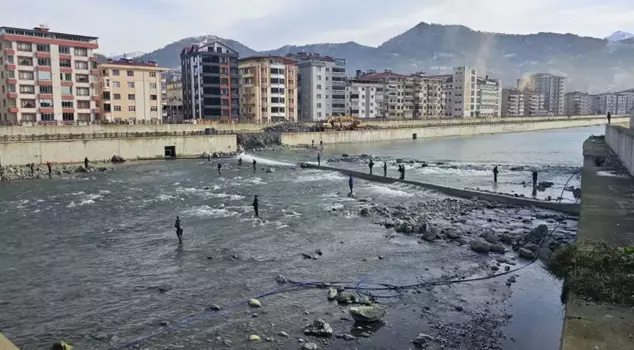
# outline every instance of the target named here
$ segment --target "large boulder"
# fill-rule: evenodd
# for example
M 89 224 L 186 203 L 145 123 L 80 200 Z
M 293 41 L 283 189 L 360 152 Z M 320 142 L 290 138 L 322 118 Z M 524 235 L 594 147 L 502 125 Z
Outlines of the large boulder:
M 438 237 L 438 229 L 432 226 L 431 226 L 427 228 L 427 230 L 423 233 L 421 234 L 421 238 L 426 241 L 430 242 L 434 240 Z
M 491 246 L 492 245 L 487 242 L 480 240 L 473 240 L 475 241 L 471 241 L 470 246 L 473 251 L 480 253 L 487 253 L 491 250 Z
M 123 157 L 117 155 L 113 155 L 111 159 L 111 162 L 114 163 L 122 163 L 126 161 Z
M 351 307 L 349 311 L 350 315 L 358 322 L 367 322 L 365 323 L 375 322 L 379 321 L 386 313 L 385 309 L 377 305 L 372 305 L 370 306 L 365 306 Z
M 316 319 L 312 324 L 307 326 L 304 331 L 304 335 L 310 335 L 324 337 L 331 337 L 333 333 L 331 326 L 322 319 Z
M 488 243 L 492 244 L 496 244 L 500 242 L 500 238 L 494 233 L 488 233 L 483 236 L 483 237 Z
M 535 252 L 530 250 L 526 248 L 520 248 L 518 252 L 519 256 L 522 258 L 531 260 L 535 258 L 536 254 Z

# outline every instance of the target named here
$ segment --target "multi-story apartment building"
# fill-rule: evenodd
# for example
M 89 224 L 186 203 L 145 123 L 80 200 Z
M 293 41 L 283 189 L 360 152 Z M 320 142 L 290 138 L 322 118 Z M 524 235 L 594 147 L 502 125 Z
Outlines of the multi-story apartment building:
M 535 92 L 533 91 L 525 90 L 521 92 L 524 94 L 524 100 L 525 104 L 524 109 L 524 116 L 543 116 L 547 115 L 552 114 L 545 109 L 545 98 L 544 94 Z
M 97 120 L 100 112 L 96 105 L 98 99 L 97 88 L 97 63 L 93 51 L 98 48 L 97 37 L 51 32 L 47 27 L 41 26 L 33 29 L 25 29 L 9 27 L 0 27 L 0 86 L 1 92 L 0 121 L 12 123 L 29 122 L 87 122 Z
M 383 86 L 381 83 L 371 80 L 366 80 L 355 78 L 351 78 L 347 82 L 345 97 L 346 110 L 345 115 L 361 118 L 382 118 L 383 91 Z
M 577 91 L 573 92 L 565 93 L 565 114 L 570 116 L 575 115 L 588 115 L 593 114 L 593 97 L 587 93 Z
M 474 115 L 476 117 L 481 117 L 488 118 L 501 116 L 502 88 L 499 79 L 492 79 L 487 76 L 484 78 L 477 78 L 476 97 L 475 102 L 476 100 Z
M 592 106 L 594 113 L 602 114 L 606 114 L 609 112 L 615 115 L 623 115 L 627 114 L 631 111 L 631 107 L 633 103 L 631 100 L 632 96 L 626 93 L 605 93 L 601 94 L 592 96 L 593 100 Z
M 166 101 L 164 101 L 165 109 L 164 114 L 166 114 L 166 122 L 172 122 L 178 121 L 184 119 L 183 114 L 183 95 L 182 82 L 179 78 L 175 78 L 166 82 Z
M 371 81 L 376 83 L 382 85 L 381 89 L 383 100 L 380 105 L 379 114 L 386 118 L 397 119 L 412 119 L 414 108 L 414 78 L 411 76 L 394 73 L 389 69 L 382 73 L 372 73 L 361 75 L 360 79 L 367 81 Z
M 435 78 L 427 77 L 421 74 L 416 74 L 412 76 L 414 85 L 413 94 L 413 119 L 430 119 L 443 117 L 445 110 L 445 97 L 444 85 L 445 79 L 441 78 Z
M 525 94 L 521 91 L 517 89 L 502 89 L 502 107 L 501 116 L 506 116 L 513 117 L 524 116 L 525 114 L 524 107 L 525 109 Z
M 297 108 L 298 98 L 297 70 L 296 61 L 290 58 L 281 56 L 254 56 L 239 60 L 241 113 L 241 118 L 245 121 L 260 123 L 266 123 L 284 121 L 297 121 L 298 112 Z
M 300 121 L 312 121 L 325 120 L 332 116 L 340 116 L 344 115 L 346 111 L 345 94 L 346 83 L 345 70 L 346 61 L 344 59 L 334 58 L 311 53 L 288 54 L 287 57 L 296 60 L 299 71 L 299 75 L 298 84 L 299 88 L 298 95 L 299 117 Z
M 227 120 L 240 119 L 239 93 L 238 52 L 218 41 L 208 42 L 203 42 L 184 48 L 181 55 L 184 119 Z
M 544 95 L 544 109 L 553 115 L 564 115 L 565 111 L 564 107 L 565 103 L 565 95 L 566 77 L 558 76 L 546 73 L 538 73 L 527 77 L 526 82 L 522 84 L 525 85 L 525 90 L 533 91 Z
M 98 65 L 100 84 L 100 97 L 101 119 L 105 121 L 140 123 L 159 123 L 163 121 L 161 80 L 161 73 L 168 69 L 159 67 L 153 62 L 140 62 L 122 59 L 118 61 L 111 61 Z

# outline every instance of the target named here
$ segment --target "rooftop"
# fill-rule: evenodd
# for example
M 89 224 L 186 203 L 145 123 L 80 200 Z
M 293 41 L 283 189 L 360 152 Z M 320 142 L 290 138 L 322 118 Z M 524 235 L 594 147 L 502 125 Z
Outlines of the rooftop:
M 126 59 L 120 59 L 116 61 L 109 59 L 104 63 L 99 66 L 106 66 L 111 65 L 120 66 L 141 67 L 145 67 L 162 69 L 166 71 L 169 70 L 166 68 L 162 68 L 158 66 L 157 66 L 156 62 L 152 61 L 144 62 L 146 61 L 138 61 Z
M 268 60 L 274 59 L 283 61 L 285 65 L 286 64 L 293 64 L 297 62 L 296 60 L 290 57 L 281 56 L 277 55 L 261 55 L 257 56 L 251 56 L 243 58 L 241 58 L 237 61 L 242 62 L 261 60 L 267 59 Z
M 57 32 L 51 32 L 47 26 L 41 25 L 40 26 L 30 29 L 11 27 L 0 27 L 0 35 L 8 34 L 9 35 L 16 35 L 56 39 L 78 41 L 87 42 L 94 41 L 98 39 L 98 37 L 86 36 L 81 35 Z

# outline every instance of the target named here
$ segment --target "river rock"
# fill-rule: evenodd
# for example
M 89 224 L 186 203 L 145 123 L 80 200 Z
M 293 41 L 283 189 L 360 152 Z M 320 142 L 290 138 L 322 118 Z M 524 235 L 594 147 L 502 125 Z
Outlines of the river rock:
M 351 341 L 356 339 L 356 337 L 350 334 L 344 334 L 343 337 L 343 339 L 347 341 Z
M 370 212 L 369 208 L 365 207 L 367 208 L 362 208 L 360 211 L 360 215 L 366 217 L 370 216 Z
M 540 248 L 537 252 L 537 256 L 538 254 L 539 258 L 545 261 L 549 261 L 550 260 L 553 253 L 553 252 L 548 246 Z
M 281 331 L 277 334 L 280 336 L 285 338 L 289 338 L 289 337 L 288 333 L 284 332 L 285 331 Z
M 496 244 L 500 242 L 500 238 L 494 233 L 486 233 L 483 238 L 489 243 L 492 244 Z
M 519 256 L 526 259 L 534 259 L 535 257 L 535 252 L 532 251 L 526 248 L 520 248 L 518 252 Z
M 270 167 L 268 168 L 266 168 L 265 172 L 268 173 L 274 173 L 275 171 L 275 169 Z
M 216 304 L 212 304 L 209 308 L 210 310 L 214 311 L 218 311 L 222 308 L 220 306 Z
M 500 242 L 501 242 L 508 245 L 512 245 L 513 241 L 513 237 L 508 234 L 504 234 L 500 236 Z
M 261 341 L 261 338 L 257 335 L 249 335 L 248 340 L 254 342 Z
M 329 288 L 327 298 L 329 300 L 335 300 L 333 299 L 337 298 L 338 293 L 337 289 L 333 288 Z
M 356 296 L 353 294 L 346 292 L 338 292 L 338 293 L 335 298 L 336 301 L 340 304 L 347 304 L 354 303 L 356 300 Z
M 434 227 L 429 227 L 426 231 L 426 232 L 421 235 L 421 238 L 425 240 L 426 241 L 430 242 L 434 240 L 438 237 L 438 229 Z
M 307 326 L 304 331 L 304 334 L 317 336 L 324 337 L 331 337 L 333 332 L 331 326 L 322 319 L 316 319 L 312 324 Z
M 303 344 L 302 349 L 303 350 L 317 350 L 318 348 L 317 344 L 310 342 L 308 343 Z
M 420 346 L 424 346 L 426 344 L 430 342 L 434 342 L 435 340 L 435 338 L 430 335 L 422 333 L 418 333 L 420 334 L 411 342 L 413 343 Z
M 123 157 L 117 155 L 113 155 L 112 159 L 111 157 L 111 162 L 114 163 L 122 163 L 126 161 Z
M 491 245 L 487 242 L 480 240 L 473 240 L 475 241 L 471 241 L 470 246 L 473 251 L 480 253 L 488 253 L 491 249 Z
M 500 244 L 492 244 L 490 247 L 490 252 L 504 254 L 505 252 L 505 247 Z
M 288 281 L 287 280 L 284 275 L 283 277 L 283 275 L 281 275 L 281 274 L 276 277 L 276 282 L 280 284 L 284 284 Z
M 250 299 L 249 302 L 249 306 L 254 307 L 261 307 L 261 302 L 259 300 L 255 299 Z
M 458 231 L 453 230 L 449 230 L 446 234 L 447 238 L 454 240 L 460 238 L 460 235 Z
M 371 306 L 362 306 L 354 307 L 350 308 L 349 312 L 354 319 L 358 322 L 366 322 L 366 323 L 379 321 L 386 313 L 385 309 L 377 305 L 373 305 Z
M 530 250 L 534 252 L 536 252 L 539 247 L 537 244 L 533 243 L 528 243 L 522 247 Z

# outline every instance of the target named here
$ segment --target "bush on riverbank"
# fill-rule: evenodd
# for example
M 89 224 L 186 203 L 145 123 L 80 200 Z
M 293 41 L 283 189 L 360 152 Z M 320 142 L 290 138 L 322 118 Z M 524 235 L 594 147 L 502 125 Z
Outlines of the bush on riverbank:
M 600 242 L 598 243 L 578 243 L 567 246 L 554 254 L 547 267 L 548 271 L 557 278 L 564 280 L 564 289 L 561 300 L 565 302 L 565 297 L 568 291 L 573 292 L 578 296 L 591 299 L 598 302 L 607 302 L 634 307 L 634 246 L 616 247 Z

